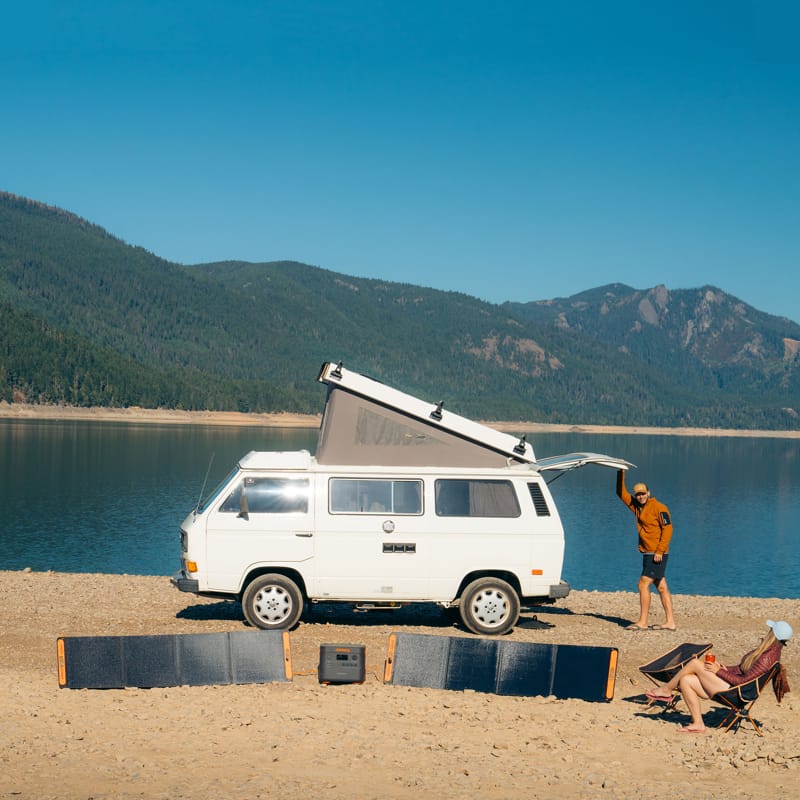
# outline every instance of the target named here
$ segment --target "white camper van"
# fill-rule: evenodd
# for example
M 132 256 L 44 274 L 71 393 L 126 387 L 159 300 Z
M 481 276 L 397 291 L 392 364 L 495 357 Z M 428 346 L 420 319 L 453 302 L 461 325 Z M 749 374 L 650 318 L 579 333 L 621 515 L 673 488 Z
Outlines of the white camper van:
M 381 609 L 422 602 L 457 608 L 466 628 L 477 634 L 501 634 L 515 627 L 522 605 L 555 601 L 569 594 L 569 585 L 561 579 L 565 536 L 555 504 L 541 472 L 551 469 L 563 470 L 594 463 L 617 469 L 630 467 L 629 462 L 603 455 L 579 453 L 536 461 L 531 443 L 446 411 L 442 405 L 423 401 L 328 361 L 318 376 L 329 387 L 316 452 L 251 452 L 243 456 L 229 476 L 187 516 L 181 527 L 182 569 L 171 581 L 181 591 L 240 600 L 247 621 L 262 629 L 289 629 L 298 622 L 306 603 L 345 602 L 363 609 Z

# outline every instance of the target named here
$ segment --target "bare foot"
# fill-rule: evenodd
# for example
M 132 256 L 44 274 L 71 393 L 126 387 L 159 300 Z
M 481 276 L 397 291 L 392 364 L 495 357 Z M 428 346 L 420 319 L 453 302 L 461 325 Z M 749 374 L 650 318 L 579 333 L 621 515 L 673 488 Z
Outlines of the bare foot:
M 680 733 L 703 734 L 706 732 L 705 726 L 701 727 L 696 726 L 691 724 L 684 726 L 679 726 L 678 730 Z

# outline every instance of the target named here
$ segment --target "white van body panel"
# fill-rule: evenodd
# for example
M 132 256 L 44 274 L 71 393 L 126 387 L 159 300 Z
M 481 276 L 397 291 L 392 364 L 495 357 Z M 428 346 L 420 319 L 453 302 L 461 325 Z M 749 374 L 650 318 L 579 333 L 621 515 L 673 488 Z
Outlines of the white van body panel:
M 564 545 L 561 524 L 551 498 L 545 487 L 551 511 L 549 518 L 535 518 L 525 478 L 535 481 L 539 478 L 528 471 L 527 476 L 510 475 L 508 470 L 477 472 L 473 470 L 427 471 L 416 469 L 412 471 L 369 469 L 362 473 L 364 477 L 378 479 L 421 480 L 422 486 L 422 514 L 394 514 L 382 512 L 354 514 L 336 514 L 329 511 L 329 492 L 323 481 L 360 475 L 351 466 L 319 475 L 315 540 L 315 565 L 312 595 L 317 599 L 342 599 L 372 601 L 422 600 L 453 602 L 466 575 L 480 571 L 512 574 L 518 579 L 524 595 L 548 596 L 552 584 L 560 581 Z M 519 516 L 513 518 L 445 517 L 436 514 L 435 490 L 437 481 L 459 479 L 509 482 L 514 489 L 520 505 Z M 534 567 L 543 573 L 535 578 L 529 573 Z
M 317 452 L 248 452 L 218 488 L 185 519 L 181 527 L 182 570 L 171 581 L 181 591 L 241 600 L 247 619 L 263 628 L 295 624 L 304 602 L 340 601 L 381 606 L 410 602 L 430 602 L 460 606 L 462 618 L 473 633 L 502 633 L 516 622 L 520 603 L 550 601 L 566 596 L 570 587 L 561 580 L 564 554 L 564 529 L 543 475 L 544 470 L 570 470 L 589 464 L 627 470 L 629 462 L 602 454 L 578 453 L 536 461 L 532 447 L 527 441 L 445 411 L 442 403 L 427 403 L 332 363 L 324 364 L 318 379 L 330 387 L 320 428 Z
M 297 470 L 295 462 L 285 471 L 275 469 L 277 453 L 262 459 L 252 453 L 240 461 L 240 468 L 208 507 L 188 517 L 181 529 L 191 545 L 187 557 L 202 566 L 196 574 L 199 592 L 239 594 L 248 575 L 260 569 L 290 568 L 302 576 L 309 600 L 387 601 L 455 601 L 464 578 L 474 572 L 508 573 L 516 578 L 523 596 L 548 597 L 552 585 L 560 582 L 564 551 L 563 526 L 550 493 L 540 475 L 533 468 L 425 470 L 416 468 L 322 467 L 309 457 L 307 469 Z M 421 513 L 394 513 L 375 509 L 357 513 L 332 513 L 330 489 L 333 480 L 417 483 L 421 488 Z M 513 490 L 519 512 L 513 517 L 443 516 L 436 514 L 436 482 L 455 481 L 499 482 Z M 305 512 L 237 514 L 234 498 L 238 485 L 259 480 L 307 481 L 309 501 Z M 548 515 L 537 515 L 528 485 L 535 484 L 547 504 Z M 259 463 L 269 463 L 269 469 L 253 469 Z
M 311 561 L 314 556 L 313 532 L 314 528 L 313 508 L 307 514 L 291 514 L 283 515 L 250 513 L 248 520 L 233 514 L 221 513 L 217 508 L 208 513 L 206 528 L 206 548 L 207 580 L 209 588 L 216 591 L 239 592 L 244 576 L 261 566 L 288 565 Z
M 284 453 L 252 451 L 240 460 L 239 469 L 204 512 L 196 517 L 202 527 L 198 531 L 205 542 L 205 582 L 211 592 L 238 593 L 246 576 L 264 566 L 289 565 L 311 561 L 314 556 L 314 474 L 308 470 L 312 460 L 307 451 Z M 289 511 L 262 510 L 251 498 L 246 514 L 242 512 L 240 499 L 242 485 L 251 491 L 257 485 L 290 486 L 291 496 L 305 497 L 305 503 L 299 502 Z

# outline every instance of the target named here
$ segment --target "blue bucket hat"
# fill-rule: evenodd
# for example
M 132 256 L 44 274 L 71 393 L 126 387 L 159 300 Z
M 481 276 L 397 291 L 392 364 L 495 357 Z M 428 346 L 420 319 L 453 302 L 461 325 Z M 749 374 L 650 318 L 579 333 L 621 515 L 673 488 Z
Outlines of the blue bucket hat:
M 790 625 L 784 621 L 777 621 L 767 620 L 766 624 L 773 630 L 774 634 L 778 640 L 785 642 L 791 639 L 793 635 L 793 631 Z

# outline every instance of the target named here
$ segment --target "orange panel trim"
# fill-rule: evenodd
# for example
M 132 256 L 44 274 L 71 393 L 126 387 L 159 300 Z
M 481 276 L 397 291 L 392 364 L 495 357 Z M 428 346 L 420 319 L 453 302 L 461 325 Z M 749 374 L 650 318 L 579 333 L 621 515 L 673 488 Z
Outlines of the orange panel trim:
M 293 673 L 291 659 L 291 650 L 289 633 L 284 631 L 282 635 L 283 643 L 285 677 L 289 680 L 293 680 Z
M 384 683 L 388 683 L 391 681 L 396 648 L 397 638 L 396 634 L 390 634 L 384 673 Z
M 615 685 L 618 656 L 618 649 L 612 649 L 610 656 L 608 677 L 606 689 L 606 698 L 609 700 L 613 699 Z
M 59 686 L 63 688 L 67 684 L 66 673 L 65 650 L 63 638 L 58 638 L 57 643 L 57 654 L 58 678 Z

